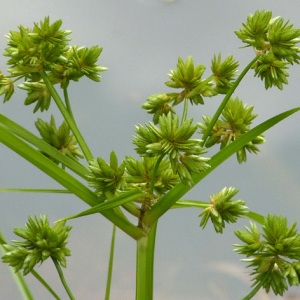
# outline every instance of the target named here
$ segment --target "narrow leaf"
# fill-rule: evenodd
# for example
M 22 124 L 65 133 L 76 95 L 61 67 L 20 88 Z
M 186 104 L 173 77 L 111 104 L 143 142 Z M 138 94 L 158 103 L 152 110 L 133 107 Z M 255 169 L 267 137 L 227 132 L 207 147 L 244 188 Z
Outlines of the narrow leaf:
M 102 212 L 106 210 L 115 208 L 130 202 L 137 200 L 137 199 L 146 196 L 142 193 L 141 193 L 139 189 L 137 189 L 130 191 L 125 193 L 125 192 L 108 201 L 94 206 L 90 209 L 84 211 L 80 213 L 67 217 L 61 219 L 56 222 L 58 222 L 76 218 L 86 216 L 97 213 Z
M 84 178 L 88 173 L 88 169 L 77 161 L 73 160 L 70 158 L 64 155 L 59 151 L 21 126 L 4 116 L 5 115 L 0 114 L 0 133 L 3 127 L 4 128 L 19 137 L 28 142 L 32 145 L 39 149 L 39 150 L 52 157 L 71 170 L 80 176 Z
M 92 206 L 99 204 L 99 201 L 97 195 L 75 178 L 46 157 L 41 153 L 10 132 L 10 130 L 0 126 L 0 142 L 21 156 L 48 175 L 89 205 Z M 106 210 L 100 213 L 108 219 L 122 230 L 135 239 L 138 239 L 145 235 L 145 233 L 120 215 L 112 210 Z

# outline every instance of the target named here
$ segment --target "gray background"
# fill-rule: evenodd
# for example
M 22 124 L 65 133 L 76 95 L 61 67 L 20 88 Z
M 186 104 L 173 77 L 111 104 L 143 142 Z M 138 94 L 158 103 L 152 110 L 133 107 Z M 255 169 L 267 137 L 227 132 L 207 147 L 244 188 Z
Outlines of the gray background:
M 159 0 L 89 1 L 1 1 L 1 6 L 0 47 L 2 54 L 6 45 L 4 35 L 21 24 L 29 27 L 49 14 L 51 20 L 63 19 L 63 28 L 72 30 L 72 44 L 91 46 L 97 44 L 104 48 L 99 64 L 110 68 L 102 74 L 102 82 L 98 84 L 86 79 L 70 85 L 70 96 L 74 113 L 81 129 L 95 156 L 100 156 L 107 159 L 112 149 L 121 157 L 135 154 L 131 141 L 135 124 L 147 122 L 151 117 L 139 108 L 149 95 L 170 90 L 164 85 L 169 70 L 175 68 L 178 56 L 185 58 L 191 54 L 195 62 L 207 65 L 205 76 L 209 76 L 211 60 L 214 54 L 222 53 L 224 57 L 232 53 L 240 62 L 240 71 L 254 56 L 252 49 L 238 49 L 242 45 L 233 32 L 240 27 L 248 15 L 258 9 L 272 10 L 274 17 L 278 15 L 290 20 L 296 27 L 300 27 L 299 15 L 300 1 L 215 1 L 186 0 L 164 1 Z M 232 244 L 238 242 L 232 231 L 250 223 L 246 220 L 228 226 L 223 235 L 216 234 L 210 223 L 204 231 L 199 226 L 198 210 L 171 210 L 159 221 L 155 259 L 155 300 L 173 299 L 241 299 L 250 289 L 249 270 L 245 269 L 245 264 L 239 261 L 242 257 L 232 252 Z M 218 191 L 225 186 L 234 186 L 240 190 L 238 196 L 246 201 L 249 208 L 262 214 L 272 213 L 287 215 L 290 221 L 299 221 L 299 115 L 295 115 L 266 133 L 267 143 L 261 147 L 261 154 L 250 155 L 247 164 L 239 165 L 233 157 L 188 194 L 186 199 L 199 199 L 208 200 L 209 195 Z M 72 252 L 65 275 L 77 299 L 103 299 L 105 287 L 109 246 L 112 225 L 105 219 L 97 215 L 69 222 L 73 226 L 69 246 Z M 20 194 L 0 193 L 0 228 L 8 240 L 15 238 L 11 231 L 15 227 L 23 227 L 29 215 L 48 214 L 51 221 L 87 208 L 86 204 L 69 195 Z M 251 71 L 235 93 L 245 102 L 255 106 L 254 112 L 259 113 L 256 124 L 276 114 L 299 105 L 299 81 L 300 69 L 298 64 L 290 70 L 289 84 L 282 92 L 276 88 L 266 91 L 262 82 L 253 76 Z M 57 183 L 0 144 L 0 187 L 39 187 L 58 188 Z M 112 285 L 111 299 L 135 299 L 135 242 L 118 230 L 117 236 L 114 275 Z M 18 91 L 7 104 L 1 106 L 1 112 L 36 133 L 34 123 L 39 116 L 49 122 L 51 113 L 57 114 L 53 104 L 48 112 L 32 114 L 33 106 L 23 107 L 25 93 Z M 0 299 L 21 299 L 6 267 L 0 264 Z M 50 260 L 37 269 L 52 284 L 63 299 L 67 299 Z M 194 107 L 189 115 L 200 121 L 202 114 L 211 114 L 222 98 L 207 99 L 205 106 Z M 38 285 L 35 279 L 28 275 L 27 279 L 34 292 L 35 299 L 51 299 L 48 293 Z M 0 69 L 5 73 L 7 58 L 0 56 Z M 254 299 L 277 299 L 277 297 L 260 293 Z M 287 292 L 287 297 L 300 295 L 299 287 Z

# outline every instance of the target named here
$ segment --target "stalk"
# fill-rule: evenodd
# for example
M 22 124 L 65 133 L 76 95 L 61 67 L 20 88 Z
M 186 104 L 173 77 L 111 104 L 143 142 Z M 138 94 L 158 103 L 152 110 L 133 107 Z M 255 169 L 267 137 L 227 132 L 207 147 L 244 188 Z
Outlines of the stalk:
M 106 289 L 105 300 L 109 300 L 110 298 L 111 283 L 112 277 L 113 264 L 114 256 L 115 243 L 116 231 L 116 227 L 117 226 L 113 225 L 113 229 L 111 242 L 110 253 L 109 265 L 108 270 L 107 280 Z
M 70 300 L 75 300 L 75 298 L 72 293 L 66 281 L 61 268 L 59 263 L 56 259 L 52 257 L 52 260 L 56 268 L 56 270 L 57 270 L 61 281 L 66 291 L 69 296 Z
M 251 300 L 263 285 L 263 281 L 260 282 L 260 283 L 256 285 L 252 291 L 246 296 L 242 299 L 245 300 Z
M 154 259 L 154 255 L 155 243 L 157 223 L 156 221 L 151 228 L 147 236 L 140 238 L 137 242 L 137 249 L 136 272 L 136 300 L 153 300 L 153 279 Z
M 73 120 L 75 121 L 72 110 L 70 103 L 70 102 L 68 94 L 67 87 L 64 87 L 63 90 L 65 102 L 66 108 Z
M 186 119 L 188 111 L 188 101 L 190 100 L 186 99 L 184 101 L 184 107 L 182 117 L 181 123 L 183 123 Z
M 59 297 L 50 286 L 34 269 L 31 272 L 31 273 L 41 284 L 42 285 L 45 287 L 54 298 L 54 299 L 58 300 L 62 300 Z M 33 298 L 32 298 L 33 300 L 35 299 Z
M 66 108 L 57 92 L 50 81 L 45 71 L 44 70 L 40 73 L 43 80 L 50 92 L 56 104 L 63 116 L 66 121 L 70 127 L 76 139 L 82 150 L 85 157 L 86 157 L 87 161 L 91 161 L 93 158 L 93 156 L 86 143 L 74 120 Z

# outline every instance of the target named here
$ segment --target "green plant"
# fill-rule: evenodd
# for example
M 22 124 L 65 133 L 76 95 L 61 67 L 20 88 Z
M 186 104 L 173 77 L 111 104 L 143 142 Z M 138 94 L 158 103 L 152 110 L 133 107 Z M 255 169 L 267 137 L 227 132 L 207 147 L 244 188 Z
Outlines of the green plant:
M 154 116 L 152 121 L 136 127 L 136 134 L 132 140 L 139 158 L 127 156 L 121 161 L 113 150 L 108 163 L 102 157 L 94 157 L 77 126 L 71 107 L 68 91 L 70 81 L 77 81 L 84 76 L 97 82 L 101 80 L 100 72 L 107 70 L 97 63 L 103 48 L 70 46 L 70 32 L 61 29 L 62 20 L 51 23 L 49 17 L 29 28 L 20 26 L 18 31 L 10 31 L 4 55 L 8 57 L 8 75 L 0 74 L 0 94 L 4 94 L 4 102 L 9 101 L 13 94 L 15 82 L 23 80 L 19 87 L 28 93 L 24 105 L 35 104 L 34 112 L 48 110 L 53 100 L 65 120 L 58 129 L 53 115 L 49 123 L 40 119 L 35 123 L 41 139 L 7 117 L 0 115 L 0 141 L 58 182 L 65 188 L 64 192 L 72 193 L 92 207 L 73 216 L 68 216 L 56 222 L 54 227 L 50 227 L 47 216 L 29 218 L 26 229 L 17 228 L 13 231 L 25 241 L 14 241 L 14 245 L 8 245 L 2 236 L 0 240 L 4 253 L 2 260 L 25 275 L 30 272 L 48 289 L 55 298 L 60 299 L 51 288 L 34 270 L 35 265 L 51 257 L 70 299 L 75 299 L 64 277 L 60 266 L 66 267 L 66 256 L 71 255 L 66 245 L 71 226 L 64 226 L 67 220 L 99 213 L 112 222 L 114 227 L 105 299 L 109 299 L 113 259 L 115 228 L 120 228 L 137 242 L 136 280 L 136 299 L 153 299 L 153 266 L 156 229 L 159 218 L 171 208 L 195 207 L 200 210 L 200 225 L 203 229 L 210 219 L 217 233 L 222 233 L 226 223 L 233 223 L 245 216 L 262 225 L 262 235 L 254 222 L 245 231 L 239 230 L 234 233 L 244 244 L 235 244 L 235 251 L 244 255 L 253 271 L 253 290 L 243 299 L 251 299 L 262 286 L 268 292 L 271 288 L 275 294 L 283 295 L 288 286 L 298 285 L 300 278 L 300 238 L 294 223 L 288 228 L 286 217 L 269 215 L 265 217 L 250 211 L 242 199 L 233 199 L 239 191 L 234 187 L 226 187 L 210 196 L 210 202 L 181 199 L 186 193 L 227 159 L 235 154 L 239 163 L 247 162 L 247 154 L 259 152 L 259 145 L 265 142 L 263 132 L 298 111 L 300 106 L 284 112 L 252 128 L 252 122 L 256 117 L 253 106 L 247 106 L 237 97 L 233 98 L 233 93 L 251 67 L 257 76 L 265 83 L 265 89 L 275 87 L 282 89 L 287 82 L 289 64 L 299 63 L 299 43 L 300 31 L 280 17 L 273 18 L 270 11 L 257 11 L 247 19 L 242 28 L 234 33 L 249 47 L 255 48 L 254 57 L 238 76 L 237 72 L 238 63 L 231 54 L 223 60 L 220 54 L 213 56 L 210 76 L 204 79 L 205 65 L 195 65 L 192 57 L 178 59 L 177 68 L 171 71 L 166 86 L 175 91 L 151 95 L 141 107 Z M 190 105 L 204 105 L 207 97 L 225 96 L 213 116 L 203 116 L 203 121 L 188 118 Z M 18 277 L 27 300 L 33 298 L 20 273 Z M 220 144 L 220 150 L 210 158 L 207 152 Z M 179 105 L 183 106 L 181 116 L 175 111 Z M 63 97 L 56 90 L 61 88 Z

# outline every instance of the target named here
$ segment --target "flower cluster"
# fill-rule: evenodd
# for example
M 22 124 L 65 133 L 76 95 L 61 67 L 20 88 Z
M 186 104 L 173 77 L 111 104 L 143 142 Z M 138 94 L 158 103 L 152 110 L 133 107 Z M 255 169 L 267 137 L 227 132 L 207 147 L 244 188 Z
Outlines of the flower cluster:
M 71 32 L 67 30 L 61 30 L 62 21 L 58 20 L 51 24 L 48 16 L 39 24 L 35 22 L 33 29 L 21 26 L 19 26 L 19 31 L 10 31 L 10 33 L 6 35 L 8 47 L 5 50 L 4 56 L 9 56 L 8 65 L 12 66 L 8 69 L 12 76 L 27 76 L 34 77 L 34 73 L 38 73 L 45 68 L 49 68 L 54 63 L 58 62 L 60 58 L 65 52 L 67 45 L 70 40 L 68 36 Z
M 286 218 L 282 216 L 268 215 L 265 219 L 262 229 L 263 231 L 262 236 L 265 240 L 262 240 L 260 232 L 255 223 L 251 223 L 251 227 L 244 230 L 239 230 L 235 231 L 236 236 L 245 244 L 235 244 L 235 251 L 240 254 L 246 255 L 247 259 L 242 260 L 249 263 L 248 267 L 253 268 L 252 277 L 253 275 L 253 286 L 258 287 L 263 287 L 268 293 L 271 288 L 275 294 L 283 295 L 284 291 L 288 290 L 288 285 L 292 286 L 296 286 L 300 284 L 300 235 L 297 231 L 295 222 L 288 228 Z
M 171 103 L 172 102 L 176 100 L 178 96 L 178 94 L 174 93 L 164 93 L 162 94 L 154 94 L 148 97 L 147 100 L 142 106 L 143 109 L 146 109 L 149 114 L 153 114 L 153 120 L 154 124 L 158 124 L 159 118 L 162 115 L 166 115 L 170 112 L 174 114 L 175 114 L 175 112 Z
M 169 162 L 166 158 L 159 161 L 159 157 L 142 157 L 141 161 L 130 156 L 126 156 L 121 165 L 118 167 L 117 158 L 114 152 L 111 152 L 110 165 L 109 165 L 101 158 L 90 162 L 90 173 L 87 177 L 87 181 L 91 187 L 95 188 L 95 192 L 99 195 L 99 200 L 104 201 L 112 195 L 115 195 L 123 191 L 127 191 L 138 188 L 144 193 L 143 197 L 135 200 L 135 202 L 140 203 L 148 208 L 155 204 L 158 198 L 174 187 L 179 181 L 178 175 L 174 174 Z
M 182 91 L 178 93 L 168 93 L 154 94 L 148 97 L 146 102 L 142 105 L 142 109 L 146 109 L 149 114 L 153 114 L 153 120 L 154 124 L 158 124 L 159 116 L 166 115 L 170 112 L 175 114 L 174 107 L 183 101 L 189 99 L 191 104 L 204 104 L 204 100 L 203 97 L 211 97 L 220 94 L 225 94 L 231 88 L 232 84 L 236 77 L 237 72 L 238 62 L 234 60 L 232 55 L 229 55 L 223 62 L 220 53 L 218 56 L 214 56 L 211 66 L 212 75 L 205 79 L 201 79 L 206 67 L 202 64 L 195 66 L 192 57 L 188 57 L 185 62 L 181 57 L 178 58 L 177 69 L 171 70 L 169 75 L 170 81 L 164 83 L 169 87 L 178 89 L 182 89 Z
M 279 17 L 272 18 L 272 11 L 256 11 L 253 15 L 249 15 L 246 23 L 243 23 L 243 28 L 235 32 L 240 39 L 249 46 L 252 46 L 260 57 L 254 65 L 255 75 L 261 78 L 265 83 L 265 88 L 267 89 L 273 86 L 277 86 L 279 89 L 283 89 L 283 84 L 287 84 L 287 78 L 289 75 L 286 70 L 289 64 L 299 63 L 300 55 L 299 57 L 300 49 L 297 45 L 300 40 L 300 29 L 293 28 L 293 25 L 290 25 L 288 21 L 284 21 L 283 18 Z
M 152 181 L 153 183 L 153 189 L 155 193 L 159 196 L 163 195 L 168 191 L 172 189 L 179 181 L 178 176 L 174 174 L 169 162 L 167 159 L 163 159 L 159 164 L 157 169 L 155 169 L 158 159 L 158 157 L 142 157 L 142 160 L 140 161 L 128 155 L 124 161 L 126 172 L 125 179 L 128 185 L 127 188 L 131 188 L 138 187 L 147 193 L 150 192 Z
M 68 86 L 70 80 L 77 81 L 82 77 L 85 76 L 94 81 L 99 82 L 101 78 L 99 73 L 104 71 L 108 69 L 97 64 L 98 59 L 103 50 L 98 46 L 89 47 L 91 48 L 74 46 L 67 49 L 61 62 L 54 65 L 49 73 L 49 77 L 53 83 L 60 83 L 62 87 Z
M 222 233 L 225 226 L 225 222 L 229 223 L 235 223 L 239 217 L 244 216 L 248 212 L 248 208 L 245 206 L 245 202 L 241 200 L 231 200 L 237 194 L 238 190 L 234 188 L 230 187 L 231 188 L 224 188 L 219 192 L 215 194 L 210 196 L 210 203 L 207 208 L 204 209 L 199 216 L 202 217 L 200 225 L 203 229 L 205 227 L 209 219 L 210 219 L 214 226 L 216 233 Z
M 10 78 L 6 77 L 0 71 L 0 95 L 5 95 L 4 98 L 4 103 L 10 99 L 14 92 L 14 86 L 13 82 Z
M 67 123 L 64 121 L 58 129 L 56 126 L 55 120 L 52 115 L 51 118 L 50 123 L 45 122 L 39 118 L 35 123 L 36 127 L 40 133 L 44 141 L 45 141 L 52 146 L 67 156 L 74 159 L 83 158 L 83 154 L 79 151 L 76 139 L 71 133 L 70 135 L 70 129 Z
M 25 77 L 25 82 L 18 87 L 27 90 L 28 96 L 25 101 L 25 106 L 37 101 L 34 112 L 40 109 L 41 111 L 49 109 L 50 103 L 50 94 L 45 85 L 42 79 L 41 72 L 46 72 L 52 84 L 60 83 L 62 88 L 66 88 L 70 80 L 77 81 L 82 77 L 85 76 L 95 81 L 100 81 L 101 76 L 98 74 L 107 69 L 97 64 L 97 61 L 102 51 L 102 48 L 95 46 L 89 48 L 69 45 L 71 31 L 61 29 L 62 21 L 58 20 L 51 24 L 48 16 L 44 20 L 39 23 L 35 23 L 32 29 L 27 27 L 19 26 L 19 31 L 12 31 L 6 36 L 8 46 L 3 54 L 9 58 L 7 63 L 10 67 L 7 71 L 11 74 L 7 76 L 0 75 L 0 94 L 5 94 L 4 102 L 9 100 L 14 91 L 13 82 Z
M 219 56 L 214 56 L 212 63 L 211 70 L 213 74 L 213 80 L 215 83 L 215 87 L 214 89 L 217 94 L 226 94 L 231 87 L 232 83 L 235 79 L 237 74 L 238 62 L 234 60 L 233 56 L 231 55 L 230 55 L 222 62 L 221 58 L 221 54 L 217 55 Z
M 178 117 L 170 112 L 166 115 L 162 115 L 158 121 L 160 128 L 150 122 L 144 126 L 140 125 L 135 127 L 137 135 L 133 138 L 133 143 L 137 146 L 136 150 L 139 155 L 148 157 L 163 156 L 168 156 L 170 162 L 174 173 L 178 174 L 183 183 L 190 185 L 193 185 L 192 173 L 199 173 L 207 169 L 210 166 L 207 164 L 208 158 L 200 157 L 201 154 L 205 153 L 205 149 L 201 145 L 201 140 L 197 139 L 191 139 L 197 128 L 197 124 L 192 124 L 192 119 L 185 120 L 179 125 Z
M 206 143 L 206 147 L 210 147 L 216 144 L 220 144 L 221 149 L 229 144 L 245 133 L 250 130 L 250 126 L 253 120 L 257 115 L 252 113 L 253 109 L 253 105 L 249 107 L 237 98 L 229 100 L 222 112 L 221 118 L 216 122 L 212 130 Z M 245 162 L 247 159 L 246 151 L 251 153 L 255 153 L 259 152 L 257 145 L 265 142 L 263 135 L 260 135 L 247 144 L 237 152 L 237 158 L 239 163 Z M 207 131 L 207 128 L 210 123 L 212 118 L 209 116 L 203 116 L 204 123 L 200 123 L 198 124 L 201 129 L 201 132 L 204 133 Z
M 106 197 L 111 194 L 115 194 L 118 190 L 122 190 L 126 185 L 124 177 L 125 166 L 123 162 L 119 167 L 118 160 L 116 154 L 112 151 L 110 155 L 110 164 L 107 164 L 104 159 L 100 158 L 100 157 L 94 160 L 89 162 L 89 168 L 91 172 L 87 177 L 87 181 L 91 187 L 95 188 L 95 192 L 99 197 L 99 201 L 103 201 L 108 198 Z
M 200 64 L 196 66 L 194 66 L 193 58 L 189 56 L 186 60 L 186 63 L 180 56 L 178 59 L 177 70 L 171 70 L 169 75 L 170 81 L 164 82 L 168 87 L 175 88 L 182 88 L 183 92 L 180 93 L 175 101 L 175 105 L 179 103 L 185 98 L 190 99 L 191 103 L 196 104 L 204 104 L 202 96 L 213 96 L 214 94 L 210 78 L 202 80 L 202 76 L 206 68 L 205 66 Z
M 3 262 L 7 263 L 17 271 L 22 270 L 24 275 L 28 274 L 39 263 L 41 263 L 50 257 L 58 261 L 62 267 L 66 267 L 66 257 L 71 255 L 70 249 L 66 248 L 67 240 L 71 227 L 69 226 L 65 226 L 65 222 L 58 222 L 52 228 L 49 224 L 47 216 L 43 215 L 38 219 L 37 217 L 33 218 L 29 217 L 28 221 L 25 229 L 21 228 L 15 228 L 14 233 L 25 240 L 23 241 L 13 241 L 15 245 L 6 244 L 2 245 L 6 252 L 2 257 Z
M 17 86 L 20 88 L 27 91 L 28 94 L 24 102 L 25 105 L 29 105 L 35 103 L 36 101 L 36 105 L 33 111 L 34 113 L 39 110 L 42 112 L 45 110 L 48 110 L 49 107 L 51 102 L 51 95 L 48 89 L 44 83 L 40 81 L 38 82 L 31 82 L 27 81 Z

